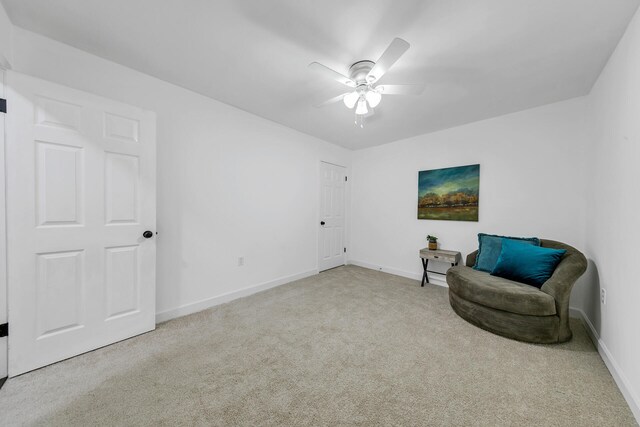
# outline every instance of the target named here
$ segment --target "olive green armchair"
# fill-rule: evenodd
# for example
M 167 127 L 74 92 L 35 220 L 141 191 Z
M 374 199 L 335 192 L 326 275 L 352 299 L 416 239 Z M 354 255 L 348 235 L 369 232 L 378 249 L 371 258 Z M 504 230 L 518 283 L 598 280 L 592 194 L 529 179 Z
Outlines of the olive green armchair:
M 569 323 L 569 303 L 571 290 L 575 282 L 586 271 L 587 261 L 583 254 L 571 246 L 551 240 L 541 240 L 541 246 L 557 249 L 566 249 L 566 253 L 552 275 L 540 288 L 493 276 L 488 273 L 471 269 L 476 260 L 477 251 L 467 255 L 466 266 L 451 267 L 447 274 L 447 282 L 449 286 L 449 297 L 452 308 L 460 317 L 481 328 L 500 335 L 517 340 L 535 343 L 558 343 L 570 340 L 572 335 Z

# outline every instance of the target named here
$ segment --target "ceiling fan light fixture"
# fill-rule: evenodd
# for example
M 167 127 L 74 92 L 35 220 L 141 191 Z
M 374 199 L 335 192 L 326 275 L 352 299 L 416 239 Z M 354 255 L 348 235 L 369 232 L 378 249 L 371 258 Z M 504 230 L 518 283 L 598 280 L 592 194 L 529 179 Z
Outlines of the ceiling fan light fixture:
M 346 107 L 350 109 L 352 109 L 356 104 L 357 103 L 359 98 L 359 94 L 355 91 L 351 92 L 344 96 L 343 101 Z
M 377 61 L 363 60 L 352 63 L 346 76 L 345 75 L 319 63 L 315 62 L 309 63 L 309 68 L 320 72 L 326 77 L 337 81 L 349 87 L 348 91 L 315 106 L 320 107 L 335 103 L 339 103 L 341 99 L 348 109 L 355 109 L 355 122 L 359 127 L 364 128 L 364 119 L 375 114 L 375 108 L 380 104 L 383 94 L 398 95 L 419 94 L 414 85 L 378 85 L 378 83 L 389 70 L 410 47 L 409 43 L 399 38 L 394 38 L 390 45 L 384 51 Z
M 366 100 L 371 108 L 374 108 L 378 106 L 381 100 L 382 96 L 380 93 L 375 90 L 369 90 L 366 94 Z
M 364 115 L 368 113 L 367 103 L 365 99 L 364 98 L 360 98 L 358 102 L 357 107 L 355 113 L 357 115 Z

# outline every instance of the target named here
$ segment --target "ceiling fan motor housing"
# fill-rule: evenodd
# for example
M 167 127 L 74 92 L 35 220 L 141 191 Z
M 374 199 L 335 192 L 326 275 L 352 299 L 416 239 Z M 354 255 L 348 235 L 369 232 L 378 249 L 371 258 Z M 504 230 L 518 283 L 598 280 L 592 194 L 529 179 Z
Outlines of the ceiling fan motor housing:
M 367 76 L 376 63 L 372 62 L 374 61 L 366 60 L 355 62 L 349 69 L 349 77 L 359 86 L 368 84 Z

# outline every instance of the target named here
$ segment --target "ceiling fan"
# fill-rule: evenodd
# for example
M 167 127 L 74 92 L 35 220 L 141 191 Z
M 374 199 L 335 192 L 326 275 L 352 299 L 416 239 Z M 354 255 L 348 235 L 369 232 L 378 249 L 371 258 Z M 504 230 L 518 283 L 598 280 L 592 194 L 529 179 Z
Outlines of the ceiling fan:
M 309 63 L 309 68 L 337 81 L 352 89 L 348 91 L 314 106 L 323 107 L 338 102 L 342 100 L 346 107 L 350 109 L 355 108 L 355 123 L 363 127 L 363 118 L 374 114 L 374 109 L 380 104 L 383 95 L 418 95 L 422 93 L 425 85 L 419 84 L 375 85 L 380 79 L 398 60 L 409 48 L 411 44 L 400 38 L 395 38 L 376 62 L 365 60 L 355 62 L 349 67 L 349 77 L 342 74 L 317 62 Z

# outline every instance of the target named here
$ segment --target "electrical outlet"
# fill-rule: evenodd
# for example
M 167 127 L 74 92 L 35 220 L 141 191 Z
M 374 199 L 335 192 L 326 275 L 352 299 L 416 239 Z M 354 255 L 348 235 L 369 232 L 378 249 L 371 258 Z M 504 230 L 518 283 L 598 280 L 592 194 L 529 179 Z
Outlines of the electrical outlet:
M 240 256 L 242 257 L 238 257 L 238 266 L 244 266 L 244 256 Z
M 600 294 L 601 304 L 606 305 L 606 291 L 605 289 L 601 289 Z

